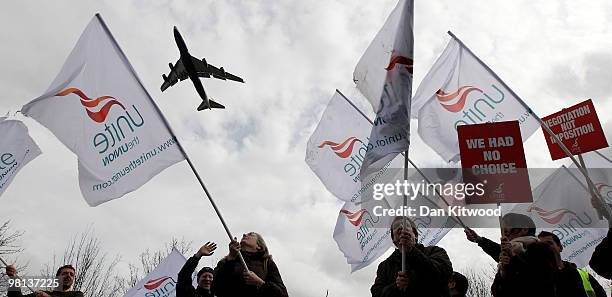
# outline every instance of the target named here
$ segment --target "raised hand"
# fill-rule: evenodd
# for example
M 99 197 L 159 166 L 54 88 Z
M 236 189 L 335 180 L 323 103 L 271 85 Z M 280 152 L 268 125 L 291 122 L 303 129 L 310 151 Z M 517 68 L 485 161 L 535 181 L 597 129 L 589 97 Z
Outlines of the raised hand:
M 217 247 L 216 243 L 212 242 L 208 242 L 205 244 L 200 248 L 196 254 L 199 257 L 205 256 L 209 256 L 213 254 Z
M 472 242 L 478 243 L 481 241 L 482 237 L 478 235 L 475 231 L 469 228 L 465 228 L 464 231 L 468 240 Z
M 7 267 L 6 265 L 6 275 L 11 278 L 16 278 L 17 272 L 16 268 L 12 265 L 8 265 Z

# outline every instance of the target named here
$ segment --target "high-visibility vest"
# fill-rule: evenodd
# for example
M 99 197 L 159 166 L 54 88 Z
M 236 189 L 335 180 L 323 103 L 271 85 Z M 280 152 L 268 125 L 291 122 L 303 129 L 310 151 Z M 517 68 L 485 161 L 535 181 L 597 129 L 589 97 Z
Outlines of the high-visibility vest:
M 596 295 L 594 290 L 590 282 L 589 277 L 589 273 L 583 269 L 577 268 L 577 270 L 582 280 L 582 282 L 585 292 L 588 297 L 596 297 Z

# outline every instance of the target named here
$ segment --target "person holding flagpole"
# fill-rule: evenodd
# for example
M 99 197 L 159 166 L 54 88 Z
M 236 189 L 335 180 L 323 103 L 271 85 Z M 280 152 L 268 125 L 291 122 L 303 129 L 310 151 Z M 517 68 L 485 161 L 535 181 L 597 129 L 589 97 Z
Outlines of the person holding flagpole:
M 372 297 L 418 296 L 427 297 L 448 296 L 448 284 L 453 272 L 452 264 L 445 250 L 441 247 L 431 246 L 426 247 L 418 243 L 418 234 L 416 225 L 410 218 L 400 217 L 396 217 L 391 224 L 391 234 L 392 240 L 397 249 L 385 260 L 379 264 L 375 281 L 371 288 Z M 402 246 L 406 255 L 406 270 L 402 272 Z M 404 218 L 409 227 L 404 229 Z
M 203 267 L 197 274 L 197 288 L 192 287 L 192 275 L 202 256 L 209 256 L 213 254 L 217 247 L 216 243 L 207 242 L 190 258 L 186 262 L 178 274 L 178 279 L 176 289 L 177 297 L 211 297 L 215 296 L 211 292 L 211 287 L 213 279 L 213 269 L 210 267 Z
M 594 296 L 599 297 L 603 297 L 607 296 L 603 288 L 596 279 L 583 268 L 578 268 L 576 264 L 562 259 L 561 254 L 563 250 L 563 246 L 558 236 L 552 232 L 542 231 L 538 235 L 539 241 L 548 244 L 551 248 L 553 250 L 556 261 L 555 278 L 555 286 L 558 297 L 572 296 L 573 297 L 589 297 Z
M 260 234 L 254 232 L 244 233 L 240 242 L 234 240 L 229 243 L 229 254 L 219 261 L 214 271 L 214 279 L 212 285 L 212 292 L 219 297 L 248 296 L 283 297 L 288 297 L 287 291 L 282 279 L 278 268 L 272 259 L 267 246 L 263 238 Z M 248 271 L 245 271 L 239 259 L 241 254 L 248 267 Z

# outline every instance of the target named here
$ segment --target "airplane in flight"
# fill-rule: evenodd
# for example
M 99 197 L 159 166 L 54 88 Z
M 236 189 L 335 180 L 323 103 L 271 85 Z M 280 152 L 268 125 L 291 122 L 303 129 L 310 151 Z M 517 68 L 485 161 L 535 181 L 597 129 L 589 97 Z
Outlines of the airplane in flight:
M 175 85 L 179 80 L 182 81 L 189 77 L 202 100 L 202 102 L 197 109 L 199 111 L 206 109 L 218 108 L 223 109 L 226 107 L 208 97 L 200 80 L 199 77 L 203 77 L 208 78 L 212 77 L 223 80 L 231 80 L 244 83 L 243 79 L 225 71 L 223 67 L 218 68 L 212 65 L 207 63 L 206 59 L 198 59 L 190 55 L 188 51 L 185 43 L 176 26 L 174 28 L 174 37 L 180 53 L 180 58 L 175 64 L 169 63 L 170 71 L 169 75 L 161 74 L 164 81 L 161 87 L 162 92 L 171 86 Z

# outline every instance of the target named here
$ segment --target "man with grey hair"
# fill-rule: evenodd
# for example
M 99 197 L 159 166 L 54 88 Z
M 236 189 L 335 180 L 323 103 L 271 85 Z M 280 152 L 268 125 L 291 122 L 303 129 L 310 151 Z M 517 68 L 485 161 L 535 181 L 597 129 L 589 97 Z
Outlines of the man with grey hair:
M 429 297 L 448 296 L 448 283 L 453 271 L 451 262 L 445 250 L 436 246 L 430 246 L 426 247 L 418 243 L 418 233 L 415 223 L 407 217 L 405 226 L 403 217 L 396 217 L 391 224 L 391 236 L 396 249 L 388 258 L 379 264 L 375 281 L 371 289 L 372 297 L 379 297 L 410 296 Z M 406 271 L 402 271 L 402 248 L 406 255 Z

